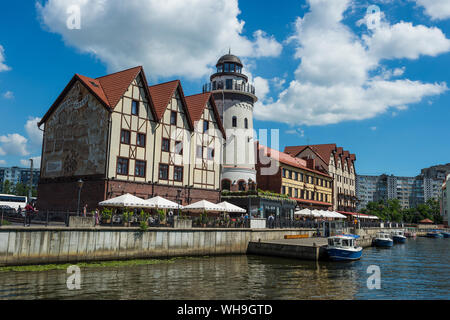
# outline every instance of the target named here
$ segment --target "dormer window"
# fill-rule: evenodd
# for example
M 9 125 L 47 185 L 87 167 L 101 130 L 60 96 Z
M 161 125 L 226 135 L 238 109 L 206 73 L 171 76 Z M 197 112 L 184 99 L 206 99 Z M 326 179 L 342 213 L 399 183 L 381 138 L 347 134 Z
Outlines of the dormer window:
M 248 129 L 248 119 L 246 118 L 245 117 L 244 122 L 245 129 Z
M 224 72 L 223 71 L 223 65 L 219 65 L 217 68 L 217 72 L 220 73 Z

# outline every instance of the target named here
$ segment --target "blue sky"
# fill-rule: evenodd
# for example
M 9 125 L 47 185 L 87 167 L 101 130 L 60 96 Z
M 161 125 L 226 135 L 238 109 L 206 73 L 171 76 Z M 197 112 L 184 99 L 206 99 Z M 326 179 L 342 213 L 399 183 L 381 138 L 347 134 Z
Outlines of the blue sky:
M 356 169 L 358 174 L 376 174 L 387 173 L 409 176 L 418 174 L 421 168 L 450 161 L 449 105 L 450 35 L 450 6 L 446 0 L 383 0 L 365 1 L 333 0 L 283 1 L 282 5 L 273 1 L 195 1 L 191 0 L 159 2 L 155 0 L 130 1 L 126 11 L 118 1 L 50 1 L 10 1 L 0 13 L 0 106 L 2 113 L 0 132 L 0 166 L 24 165 L 27 159 L 41 156 L 40 134 L 35 125 L 36 119 L 42 117 L 75 72 L 95 77 L 137 65 L 143 65 L 151 85 L 180 78 L 186 95 L 198 93 L 206 82 L 216 60 L 231 47 L 232 52 L 241 57 L 256 87 L 260 100 L 255 107 L 255 129 L 280 129 L 280 149 L 287 145 L 334 143 L 357 155 Z M 77 3 L 80 9 L 80 29 L 67 29 L 67 7 Z M 377 16 L 366 16 L 368 5 L 377 5 L 381 11 L 378 29 L 367 29 L 366 20 Z

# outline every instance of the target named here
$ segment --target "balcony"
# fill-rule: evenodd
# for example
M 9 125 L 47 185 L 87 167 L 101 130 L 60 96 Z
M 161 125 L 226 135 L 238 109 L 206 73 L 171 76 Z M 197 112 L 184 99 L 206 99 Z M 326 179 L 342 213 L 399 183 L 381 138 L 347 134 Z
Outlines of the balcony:
M 256 98 L 255 93 L 255 88 L 253 85 L 239 81 L 238 81 L 230 79 L 229 80 L 221 81 L 213 81 L 209 83 L 203 85 L 203 93 L 214 91 L 235 91 L 249 94 Z

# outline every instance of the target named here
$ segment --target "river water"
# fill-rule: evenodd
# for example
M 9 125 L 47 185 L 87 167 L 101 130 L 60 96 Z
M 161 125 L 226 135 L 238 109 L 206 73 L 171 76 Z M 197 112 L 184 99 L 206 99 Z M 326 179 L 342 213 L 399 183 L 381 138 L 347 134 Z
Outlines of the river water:
M 177 299 L 246 299 L 390 299 L 450 299 L 450 239 L 438 239 L 419 238 L 407 240 L 406 244 L 394 245 L 392 249 L 364 248 L 362 260 L 353 262 L 311 262 L 289 259 L 246 255 L 182 258 L 150 265 L 89 268 L 81 268 L 81 290 L 68 290 L 66 283 L 68 275 L 65 270 L 35 271 L 20 272 L 14 271 L 0 272 L 0 299 L 162 299 L 166 300 Z M 368 289 L 367 282 L 372 273 L 367 273 L 367 268 L 373 264 L 380 268 L 381 289 Z

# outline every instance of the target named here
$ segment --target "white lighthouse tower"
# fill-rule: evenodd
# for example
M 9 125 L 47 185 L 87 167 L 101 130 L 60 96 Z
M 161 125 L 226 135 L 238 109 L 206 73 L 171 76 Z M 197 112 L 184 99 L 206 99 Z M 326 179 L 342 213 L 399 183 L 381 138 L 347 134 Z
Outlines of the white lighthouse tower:
M 216 72 L 210 76 L 210 83 L 203 85 L 203 92 L 212 92 L 224 127 L 225 128 L 227 137 L 223 152 L 223 167 L 221 184 L 223 190 L 241 191 L 245 191 L 256 187 L 256 175 L 255 164 L 256 156 L 253 123 L 253 110 L 254 104 L 257 100 L 254 86 L 248 83 L 248 77 L 242 73 L 243 64 L 238 57 L 229 53 L 221 57 L 216 64 Z

